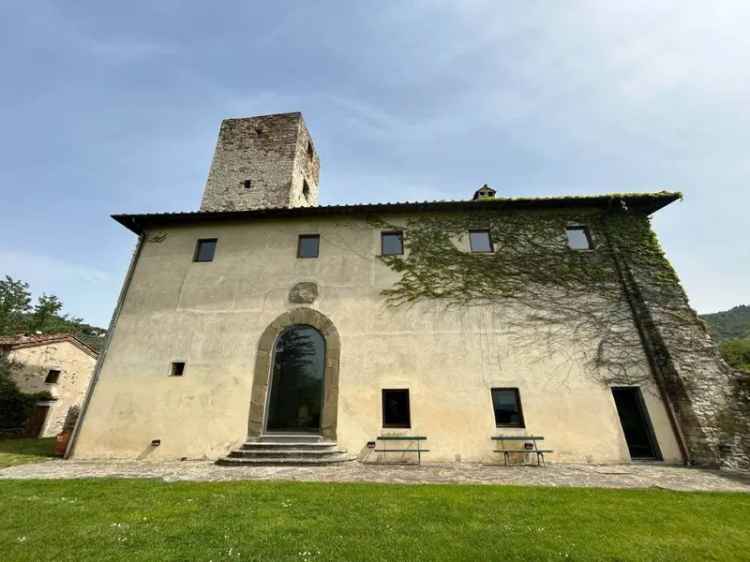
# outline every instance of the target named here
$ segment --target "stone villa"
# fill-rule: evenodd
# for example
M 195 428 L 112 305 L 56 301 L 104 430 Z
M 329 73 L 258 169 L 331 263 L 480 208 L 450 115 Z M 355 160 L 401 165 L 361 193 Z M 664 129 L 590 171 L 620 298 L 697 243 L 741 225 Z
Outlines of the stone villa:
M 37 403 L 25 428 L 25 434 L 30 437 L 53 437 L 61 431 L 67 414 L 72 406 L 81 406 L 92 377 L 97 358 L 97 352 L 84 342 L 69 334 L 47 334 L 9 337 L 0 337 L 0 352 L 7 356 L 12 366 L 11 377 L 22 392 L 31 394 L 46 391 L 50 394 L 52 400 L 42 401 Z
M 422 462 L 503 462 L 497 447 L 523 447 L 523 440 L 500 442 L 491 437 L 543 436 L 548 461 L 614 463 L 643 459 L 673 463 L 732 464 L 744 442 L 722 424 L 731 405 L 733 378 L 686 298 L 649 225 L 649 216 L 680 198 L 680 193 L 664 192 L 540 198 L 504 198 L 486 185 L 462 201 L 319 206 L 319 155 L 299 112 L 223 121 L 199 212 L 114 215 L 115 219 L 139 238 L 87 400 L 67 454 L 75 458 L 222 459 L 225 464 L 239 463 L 416 460 L 413 450 L 420 442 Z

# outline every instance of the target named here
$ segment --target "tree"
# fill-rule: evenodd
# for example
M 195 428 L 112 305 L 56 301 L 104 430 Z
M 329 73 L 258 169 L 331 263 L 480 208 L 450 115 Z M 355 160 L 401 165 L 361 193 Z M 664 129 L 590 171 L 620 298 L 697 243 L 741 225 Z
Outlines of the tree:
M 29 289 L 29 285 L 24 282 L 15 280 L 6 275 L 5 279 L 0 281 L 0 335 L 14 335 L 24 329 L 26 316 L 30 310 L 31 295 Z
M 737 369 L 750 372 L 750 339 L 734 339 L 723 342 L 720 346 L 720 350 L 723 358 L 728 364 Z
M 39 393 L 29 394 L 21 393 L 11 375 L 13 365 L 4 354 L 0 354 L 0 430 L 19 430 L 24 426 L 36 403 L 40 400 L 48 400 L 52 397 L 45 391 Z
M 65 317 L 60 317 L 58 313 L 62 310 L 63 304 L 58 297 L 44 293 L 38 299 L 38 303 L 34 306 L 29 325 L 31 331 L 49 332 L 56 331 L 54 327 L 61 324 L 60 319 L 64 324 Z

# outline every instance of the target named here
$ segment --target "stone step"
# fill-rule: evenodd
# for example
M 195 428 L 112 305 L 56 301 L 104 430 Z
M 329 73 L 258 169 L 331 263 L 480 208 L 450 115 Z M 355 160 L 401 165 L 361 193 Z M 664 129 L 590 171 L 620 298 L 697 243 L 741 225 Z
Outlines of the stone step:
M 276 450 L 248 450 L 240 449 L 231 451 L 229 456 L 233 458 L 324 458 L 338 455 L 345 454 L 345 450 L 332 449 L 328 450 L 310 450 L 302 449 L 287 448 Z
M 353 461 L 354 458 L 344 454 L 320 458 L 299 457 L 283 458 L 271 458 L 262 456 L 246 457 L 225 457 L 218 460 L 217 464 L 224 466 L 318 466 L 334 464 Z
M 259 451 L 266 450 L 292 449 L 305 450 L 328 450 L 336 447 L 336 442 L 318 442 L 314 443 L 308 442 L 285 442 L 281 443 L 277 442 L 263 442 L 251 441 L 244 443 L 241 447 L 242 450 L 255 450 Z
M 323 442 L 324 438 L 321 435 L 308 433 L 290 433 L 286 434 L 262 434 L 253 441 L 256 442 L 287 443 L 314 443 Z

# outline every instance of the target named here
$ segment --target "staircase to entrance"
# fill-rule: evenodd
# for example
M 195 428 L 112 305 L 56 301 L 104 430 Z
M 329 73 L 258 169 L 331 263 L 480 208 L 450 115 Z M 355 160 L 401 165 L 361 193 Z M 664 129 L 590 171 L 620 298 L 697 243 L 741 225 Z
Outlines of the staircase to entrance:
M 240 447 L 231 451 L 229 455 L 218 460 L 217 464 L 228 466 L 306 466 L 327 465 L 354 460 L 348 455 L 346 450 L 339 449 L 336 442 L 328 440 L 318 435 L 304 434 L 267 434 L 247 441 Z

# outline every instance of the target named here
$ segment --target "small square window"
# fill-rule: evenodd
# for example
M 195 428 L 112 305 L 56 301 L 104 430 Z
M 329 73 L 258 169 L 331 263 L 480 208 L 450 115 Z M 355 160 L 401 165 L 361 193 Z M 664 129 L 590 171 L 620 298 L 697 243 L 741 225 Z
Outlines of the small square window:
M 213 261 L 217 243 L 217 239 L 200 239 L 197 241 L 194 259 L 195 262 L 209 262 Z
M 320 235 L 300 235 L 298 243 L 298 258 L 315 258 L 319 257 L 319 253 Z
M 243 182 L 243 188 L 246 190 L 251 190 L 252 186 L 252 180 L 250 179 L 245 179 Z
M 403 247 L 403 232 L 381 232 L 381 248 L 383 256 L 400 255 L 404 254 Z
M 382 389 L 383 428 L 411 428 L 410 417 L 409 389 Z
M 60 370 L 54 369 L 50 369 L 46 377 L 44 382 L 47 384 L 54 384 L 58 382 L 61 372 Z
M 493 245 L 491 239 L 489 230 L 473 230 L 469 232 L 470 238 L 470 246 L 471 252 L 478 253 L 489 253 L 493 252 Z
M 496 388 L 491 390 L 492 400 L 496 426 L 499 427 L 525 427 L 521 405 L 519 391 L 517 388 Z
M 584 226 L 570 226 L 566 228 L 567 241 L 569 248 L 575 250 L 587 250 L 592 249 L 593 245 L 588 227 Z
M 171 365 L 171 376 L 183 376 L 185 369 L 185 362 L 173 362 Z

